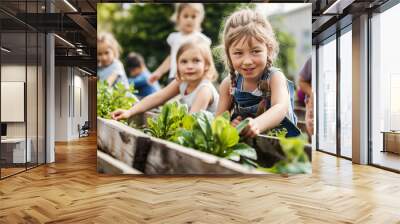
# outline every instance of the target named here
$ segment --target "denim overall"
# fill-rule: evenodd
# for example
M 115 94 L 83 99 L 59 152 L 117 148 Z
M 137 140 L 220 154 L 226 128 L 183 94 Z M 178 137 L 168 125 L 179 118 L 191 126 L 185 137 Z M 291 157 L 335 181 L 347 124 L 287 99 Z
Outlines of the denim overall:
M 237 116 L 241 116 L 242 118 L 251 117 L 253 118 L 258 116 L 257 112 L 260 105 L 265 107 L 265 111 L 271 107 L 271 94 L 270 90 L 266 91 L 261 91 L 260 86 L 254 91 L 252 93 L 242 90 L 243 76 L 237 73 L 236 76 L 236 87 L 231 88 L 231 93 L 233 96 L 233 112 L 232 119 L 236 118 Z M 290 101 L 289 112 L 281 122 L 279 126 L 273 129 L 279 129 L 286 128 L 288 132 L 285 137 L 292 137 L 297 136 L 301 134 L 300 130 L 296 126 L 297 122 L 297 118 L 293 110 L 294 106 L 294 87 L 293 82 L 287 79 L 287 84 L 288 90 L 290 97 Z M 270 80 L 271 74 L 275 72 L 280 70 L 276 68 L 272 67 L 262 75 L 261 80 Z

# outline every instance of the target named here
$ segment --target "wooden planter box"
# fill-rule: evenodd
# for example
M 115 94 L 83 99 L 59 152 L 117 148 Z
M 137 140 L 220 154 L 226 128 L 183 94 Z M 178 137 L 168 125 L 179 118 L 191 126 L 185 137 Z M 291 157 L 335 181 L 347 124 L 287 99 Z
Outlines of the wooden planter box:
M 97 125 L 97 141 L 98 149 L 105 153 L 110 155 L 136 170 L 145 174 L 155 174 L 159 175 L 174 174 L 180 175 L 197 174 L 263 174 L 265 173 L 249 168 L 245 167 L 240 164 L 202 152 L 167 141 L 149 136 L 140 131 L 129 127 L 117 121 L 98 118 Z M 98 171 L 105 171 L 102 167 L 98 166 Z M 118 170 L 118 167 L 113 170 Z
M 168 141 L 152 137 L 140 131 L 113 120 L 98 118 L 97 127 L 97 136 L 98 149 L 131 167 L 136 171 L 145 174 L 159 175 L 174 174 L 178 175 L 201 174 L 266 174 L 253 168 L 249 168 L 235 162 L 190 148 Z M 267 136 L 260 136 L 247 143 L 256 149 L 258 157 L 258 163 L 263 166 L 269 167 L 282 158 L 283 156 L 278 139 Z M 121 169 L 117 167 L 114 169 L 110 168 L 114 163 L 98 163 L 98 172 L 105 172 L 108 170 L 113 170 L 112 174 Z M 134 122 L 139 126 L 144 125 L 146 119 L 156 114 L 149 112 L 134 118 Z M 307 146 L 306 151 L 311 159 L 311 147 Z M 101 164 L 106 164 L 109 168 L 104 170 Z
M 97 165 L 98 171 L 99 173 L 116 174 L 141 174 L 143 173 L 133 168 L 109 155 L 99 150 L 97 150 Z

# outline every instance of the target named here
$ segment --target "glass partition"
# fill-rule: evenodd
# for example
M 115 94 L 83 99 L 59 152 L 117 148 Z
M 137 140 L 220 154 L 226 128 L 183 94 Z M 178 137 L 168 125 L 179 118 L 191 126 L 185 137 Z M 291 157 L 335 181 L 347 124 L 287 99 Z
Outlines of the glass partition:
M 0 42 L 1 50 L 0 65 L 1 97 L 0 101 L 1 121 L 1 129 L 2 137 L 0 147 L 0 177 L 1 179 L 37 166 L 37 165 L 45 163 L 45 71 L 44 67 L 46 57 L 45 46 L 45 35 L 38 30 L 24 23 L 26 13 L 39 13 L 43 11 L 44 1 L 30 1 L 27 6 L 27 1 L 0 1 L 0 9 Z
M 10 15 L 0 12 L 2 21 L 1 38 L 1 100 L 1 104 L 0 108 L 1 112 L 2 136 L 0 148 L 1 152 L 1 177 L 3 178 L 25 170 L 26 170 L 27 162 L 31 162 L 31 157 L 32 153 L 29 140 L 27 143 L 26 97 L 27 83 L 27 33 L 24 25 L 19 22 L 15 22 L 18 26 L 12 26 L 9 21 L 15 21 Z M 23 8 L 25 3 L 20 2 L 19 8 Z
M 351 26 L 340 36 L 340 129 L 340 136 L 341 152 L 340 150 L 341 155 L 348 158 L 352 158 L 352 37 Z
M 372 155 L 372 164 L 395 170 L 400 171 L 400 101 L 398 98 L 400 94 L 400 64 L 398 60 L 398 54 L 400 47 L 399 38 L 400 40 L 400 33 L 392 28 L 397 26 L 400 19 L 400 4 L 399 4 L 379 14 L 374 15 L 371 19 L 372 38 L 372 44 L 371 55 L 372 61 L 371 84 L 371 119 L 372 123 L 371 127 Z
M 318 100 L 318 131 L 318 150 L 336 154 L 336 96 L 337 98 L 336 86 L 336 37 L 332 36 L 327 42 L 320 45 L 318 49 L 318 94 L 317 92 Z

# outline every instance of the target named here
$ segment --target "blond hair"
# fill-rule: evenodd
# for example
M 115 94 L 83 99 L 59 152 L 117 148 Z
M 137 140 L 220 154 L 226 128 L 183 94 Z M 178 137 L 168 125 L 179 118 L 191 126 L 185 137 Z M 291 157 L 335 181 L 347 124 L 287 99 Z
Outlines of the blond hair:
M 236 43 L 244 38 L 245 41 L 255 39 L 260 42 L 265 43 L 267 48 L 267 61 L 265 69 L 269 69 L 272 65 L 278 54 L 279 50 L 279 46 L 274 33 L 272 27 L 268 21 L 265 16 L 260 13 L 250 9 L 243 9 L 235 12 L 227 18 L 224 28 L 223 33 L 223 42 L 225 57 L 224 55 L 226 67 L 228 68 L 231 75 L 231 81 L 235 76 L 235 72 L 229 54 L 229 49 L 232 44 Z
M 187 41 L 184 42 L 180 47 L 177 53 L 176 58 L 177 64 L 179 60 L 180 56 L 186 51 L 190 49 L 196 49 L 200 51 L 200 53 L 204 59 L 205 63 L 205 65 L 209 67 L 208 68 L 205 72 L 205 74 L 206 78 L 212 81 L 216 80 L 218 76 L 217 70 L 216 70 L 211 51 L 210 46 L 208 43 L 200 38 L 192 38 Z M 177 65 L 177 75 L 176 73 L 177 80 L 182 80 L 182 78 L 179 71 L 179 66 Z
M 113 52 L 116 59 L 118 59 L 120 55 L 121 49 L 121 48 L 117 41 L 111 33 L 106 32 L 102 32 L 97 35 L 97 44 L 100 43 L 104 43 L 108 45 L 111 49 Z
M 176 24 L 175 29 L 179 30 L 178 29 L 178 22 L 180 15 L 184 9 L 189 7 L 195 10 L 199 13 L 199 19 L 200 23 L 198 28 L 197 26 L 197 30 L 200 31 L 201 31 L 201 24 L 204 19 L 205 13 L 204 7 L 202 3 L 176 3 L 175 5 L 175 9 L 174 13 L 171 17 L 170 20 Z

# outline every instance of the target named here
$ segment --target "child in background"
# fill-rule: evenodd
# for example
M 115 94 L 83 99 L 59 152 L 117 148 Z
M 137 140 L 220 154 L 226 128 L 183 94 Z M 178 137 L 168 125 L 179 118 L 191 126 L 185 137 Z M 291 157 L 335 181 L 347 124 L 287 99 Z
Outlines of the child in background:
M 179 32 L 173 32 L 168 36 L 167 41 L 171 48 L 170 54 L 163 62 L 153 73 L 149 78 L 149 82 L 152 83 L 158 80 L 169 70 L 168 83 L 174 79 L 176 75 L 176 55 L 179 48 L 182 43 L 193 37 L 197 38 L 199 37 L 203 39 L 211 46 L 211 40 L 201 32 L 201 24 L 204 18 L 204 6 L 200 3 L 177 3 L 175 9 L 174 15 L 172 16 L 171 20 L 176 23 L 176 28 Z
M 157 81 L 152 85 L 148 83 L 148 79 L 150 75 L 150 73 L 147 68 L 141 55 L 134 52 L 132 52 L 127 56 L 126 61 L 127 70 L 129 75 L 128 79 L 129 83 L 129 84 L 134 85 L 135 90 L 139 92 L 135 94 L 141 98 L 142 98 L 155 92 L 159 90 L 161 88 L 160 87 Z
M 123 65 L 119 59 L 120 48 L 118 43 L 115 39 L 112 34 L 108 33 L 100 33 L 97 37 L 97 51 L 98 69 L 97 73 L 98 77 L 98 80 L 107 80 L 109 87 L 113 86 L 120 81 L 126 88 L 129 88 L 129 84 L 126 75 Z
M 278 68 L 271 67 L 278 53 L 278 45 L 274 33 L 270 24 L 263 15 L 255 11 L 248 9 L 243 9 L 234 13 L 227 19 L 223 33 L 223 42 L 227 65 L 230 75 L 223 80 L 220 86 L 220 99 L 217 111 L 217 115 L 221 114 L 225 111 L 231 111 L 233 108 L 232 124 L 236 126 L 240 121 L 246 118 L 251 118 L 248 126 L 243 130 L 241 134 L 247 137 L 254 137 L 264 131 L 276 128 L 286 128 L 288 132 L 286 136 L 296 136 L 301 133 L 296 126 L 296 119 L 291 101 L 291 94 L 293 97 L 293 84 L 288 81 L 284 75 Z
M 163 89 L 146 97 L 129 110 L 124 110 L 118 109 L 111 114 L 112 118 L 116 120 L 126 119 L 134 115 L 139 114 L 163 104 L 177 95 L 181 95 L 181 103 L 187 104 L 191 113 L 200 111 L 201 110 L 207 110 L 214 113 L 217 107 L 219 97 L 217 91 L 210 80 L 216 79 L 217 74 L 209 45 L 203 41 L 196 41 L 192 40 L 183 44 L 177 52 L 177 63 L 178 67 L 177 74 L 177 79 L 174 80 Z
M 309 138 L 308 138 L 310 143 L 314 130 L 314 124 L 313 101 L 312 80 L 312 67 L 311 56 L 306 62 L 301 70 L 299 74 L 299 79 L 298 83 L 299 85 L 299 89 L 303 91 L 304 92 L 306 96 L 304 100 L 304 101 L 306 108 L 305 120 L 306 124 L 306 130 Z

